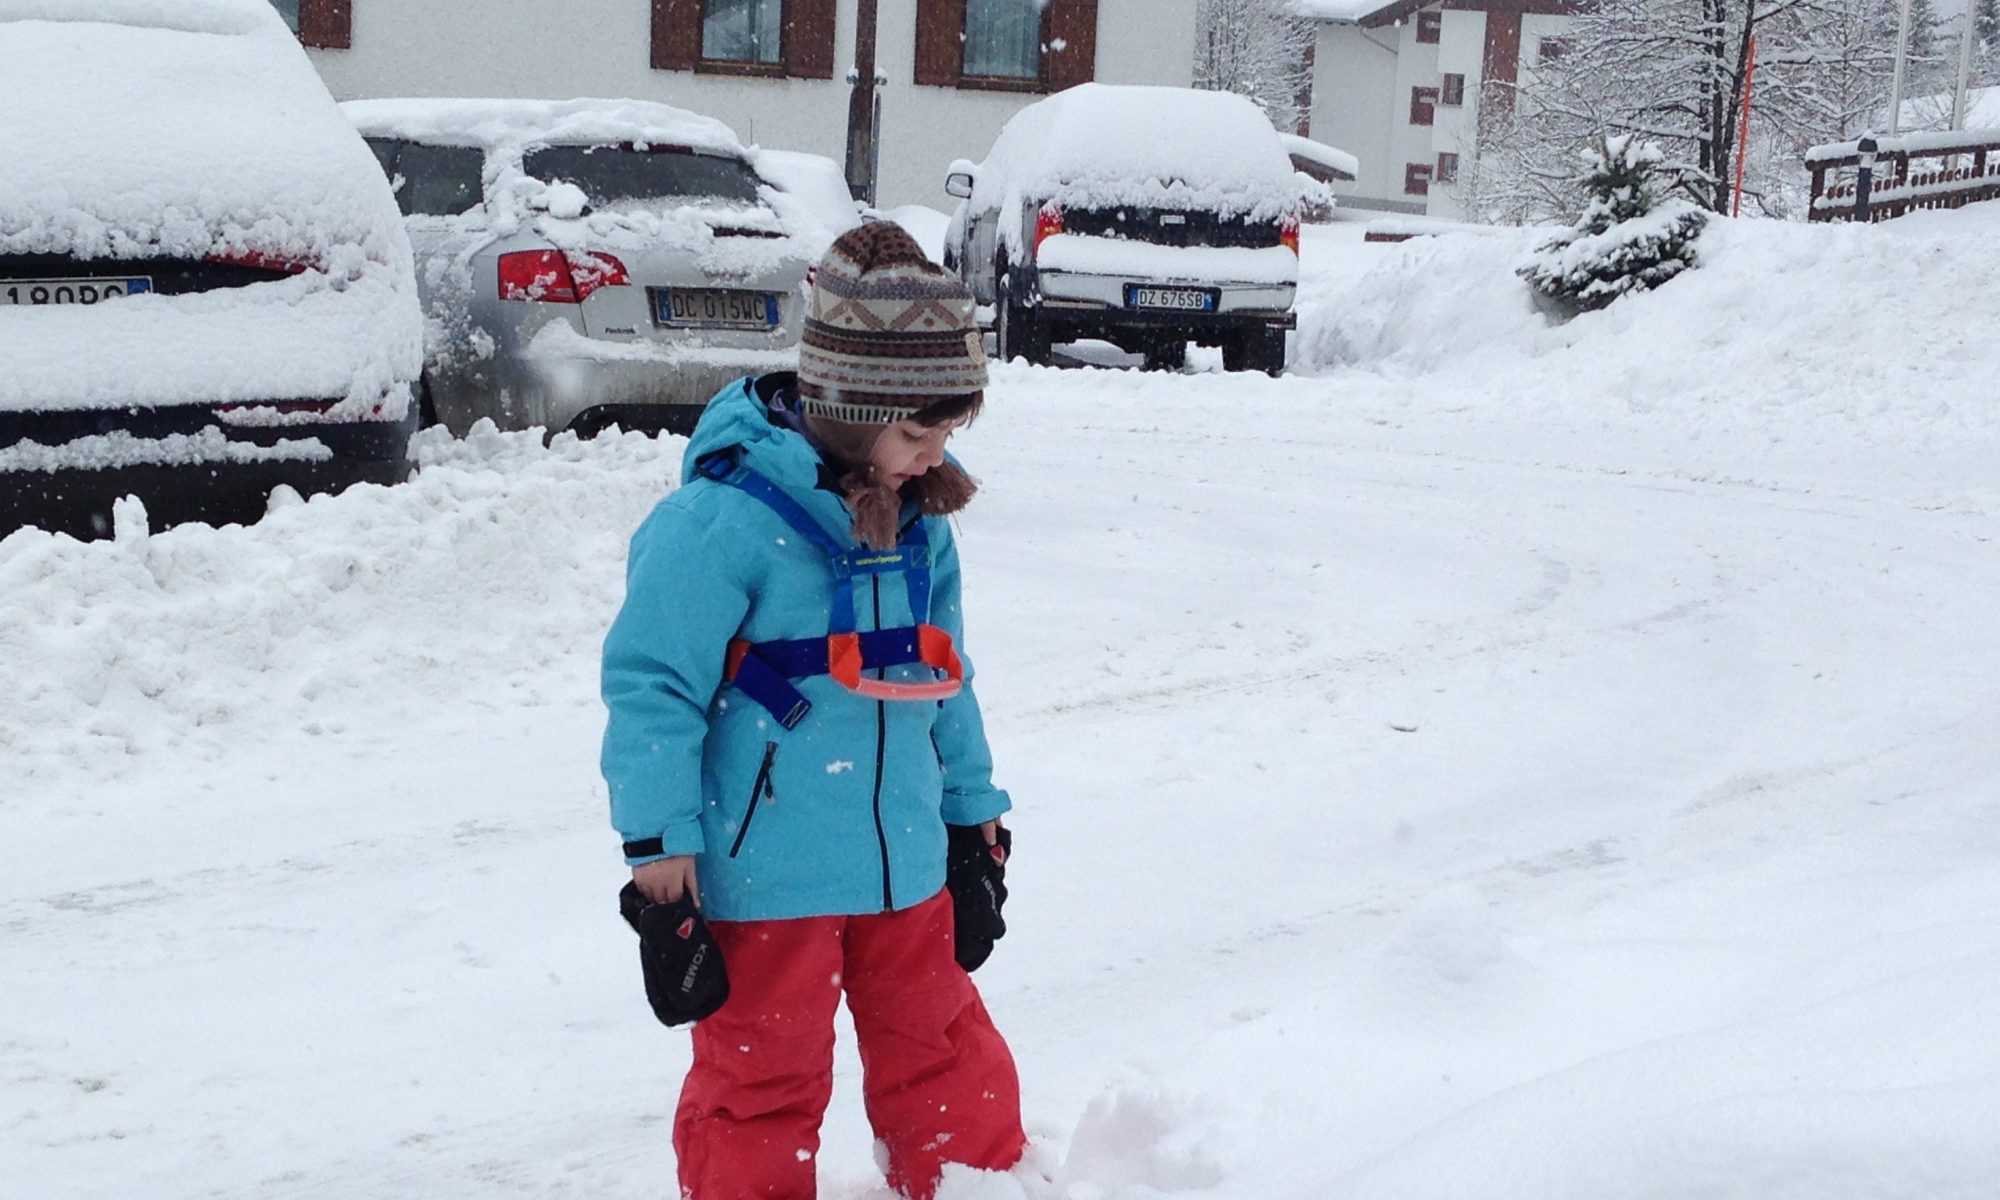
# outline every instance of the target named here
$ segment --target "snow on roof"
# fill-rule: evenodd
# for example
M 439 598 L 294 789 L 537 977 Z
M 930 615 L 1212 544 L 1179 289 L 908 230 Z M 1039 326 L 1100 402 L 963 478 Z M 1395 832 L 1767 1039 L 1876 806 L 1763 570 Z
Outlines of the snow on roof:
M 1358 177 L 1359 163 L 1354 155 L 1326 144 L 1297 135 L 1280 133 L 1279 138 L 1287 153 L 1296 164 L 1302 161 L 1338 178 L 1352 182 Z
M 338 111 L 301 46 L 267 0 L 0 0 L 0 139 L 0 254 L 42 253 L 125 258 L 171 253 L 198 257 L 218 251 L 257 251 L 291 258 L 326 259 L 341 247 L 360 246 L 373 261 L 388 262 L 397 254 L 403 234 L 386 184 L 366 148 Z
M 1297 204 L 1301 191 L 1289 157 L 1267 117 L 1249 100 L 1233 93 L 1153 86 L 1117 86 L 1092 83 L 1074 87 L 1025 107 L 1005 124 L 975 182 L 972 208 L 981 211 L 1022 198 L 1078 206 L 1138 204 L 1172 207 L 1201 206 L 1256 216 L 1273 216 Z
M 1397 0 L 1292 0 L 1291 6 L 1298 15 L 1311 19 L 1348 23 L 1357 22 L 1380 11 L 1397 6 Z
M 685 146 L 713 153 L 744 157 L 747 151 L 738 136 L 722 121 L 664 104 L 634 100 L 581 98 L 562 101 L 502 99 L 421 98 L 348 101 L 341 106 L 343 113 L 367 136 L 491 148 L 513 144 L 584 144 L 614 142 Z

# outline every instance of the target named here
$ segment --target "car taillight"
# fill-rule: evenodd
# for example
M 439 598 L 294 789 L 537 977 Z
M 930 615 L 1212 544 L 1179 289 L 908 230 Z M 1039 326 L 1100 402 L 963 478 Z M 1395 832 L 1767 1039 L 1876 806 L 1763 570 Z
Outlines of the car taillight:
M 206 261 L 218 264 L 284 272 L 291 274 L 302 274 L 315 269 L 315 264 L 256 251 L 238 251 L 207 255 Z
M 1049 237 L 1064 233 L 1064 221 L 1062 209 L 1052 202 L 1042 206 L 1037 214 L 1034 242 L 1036 250 Z
M 1300 252 L 1300 219 L 1295 215 L 1288 215 L 1281 221 L 1279 229 L 1279 244 L 1288 249 L 1297 257 Z
M 498 258 L 498 294 L 502 300 L 525 300 L 552 303 L 581 303 L 601 287 L 630 285 L 629 275 L 622 261 L 611 255 L 595 252 L 568 252 L 549 249 L 505 253 Z

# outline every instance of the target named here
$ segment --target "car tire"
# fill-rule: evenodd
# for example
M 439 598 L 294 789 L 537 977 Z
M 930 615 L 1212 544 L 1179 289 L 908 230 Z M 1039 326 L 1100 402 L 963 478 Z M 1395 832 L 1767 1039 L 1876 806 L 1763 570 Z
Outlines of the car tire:
M 418 429 L 426 429 L 441 423 L 436 410 L 429 378 L 427 374 L 420 376 L 417 386 L 418 408 Z
M 1003 273 L 997 278 L 996 353 L 1001 362 L 1007 362 L 1019 357 L 1032 365 L 1045 366 L 1051 361 L 1049 336 L 1035 307 L 1016 300 L 1011 274 Z
M 1234 335 L 1225 340 L 1222 348 L 1225 371 L 1260 371 L 1274 377 L 1282 376 L 1285 368 L 1286 344 L 1285 331 L 1281 329 L 1257 329 Z
M 1185 340 L 1158 340 L 1148 342 L 1143 352 L 1145 371 L 1168 371 L 1177 372 L 1183 370 L 1186 362 L 1187 344 Z

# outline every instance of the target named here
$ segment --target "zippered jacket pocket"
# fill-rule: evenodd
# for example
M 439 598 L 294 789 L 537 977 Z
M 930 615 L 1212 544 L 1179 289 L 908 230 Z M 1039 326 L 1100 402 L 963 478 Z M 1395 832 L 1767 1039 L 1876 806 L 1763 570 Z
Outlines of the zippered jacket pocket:
M 764 799 L 775 800 L 775 789 L 772 777 L 778 743 L 770 740 L 766 746 L 761 765 L 753 784 L 741 825 L 729 851 L 729 858 L 736 858 L 740 852 L 759 804 Z

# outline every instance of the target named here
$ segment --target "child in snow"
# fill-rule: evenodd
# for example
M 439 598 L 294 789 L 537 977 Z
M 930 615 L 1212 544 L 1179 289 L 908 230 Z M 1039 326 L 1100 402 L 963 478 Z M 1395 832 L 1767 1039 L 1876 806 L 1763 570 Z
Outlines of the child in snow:
M 954 646 L 961 633 L 959 558 L 946 517 L 967 505 L 975 485 L 945 453 L 946 439 L 980 408 L 987 375 L 970 295 L 894 224 L 873 223 L 841 237 L 816 270 L 797 371 L 732 383 L 708 405 L 691 440 L 682 485 L 655 509 L 631 540 L 626 600 L 605 642 L 602 691 L 610 714 L 602 757 L 613 817 L 639 892 L 656 904 L 691 896 L 705 913 L 729 975 L 729 1000 L 693 1027 L 693 1058 L 673 1125 L 682 1193 L 693 1200 L 810 1200 L 820 1126 L 832 1089 L 835 1012 L 844 991 L 859 1039 L 866 1111 L 897 1191 L 928 1200 L 947 1162 L 998 1170 L 1014 1166 L 1024 1149 L 1015 1066 L 961 961 L 945 861 L 967 841 L 1001 859 L 1007 794 L 995 788 L 979 709 Z

